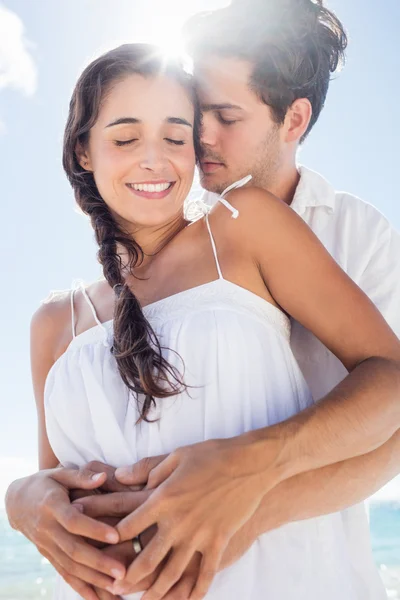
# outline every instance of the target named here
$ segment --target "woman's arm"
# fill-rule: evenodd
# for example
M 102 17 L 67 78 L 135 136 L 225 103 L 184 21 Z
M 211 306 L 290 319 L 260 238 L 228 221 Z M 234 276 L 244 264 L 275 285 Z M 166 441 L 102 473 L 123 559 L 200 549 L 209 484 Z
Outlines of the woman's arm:
M 230 224 L 259 265 L 259 270 L 267 288 L 279 306 L 317 336 L 339 358 L 350 374 L 320 402 L 274 428 L 267 428 L 253 432 L 255 455 L 260 462 L 275 435 L 282 442 L 278 460 L 283 478 L 370 452 L 390 439 L 400 426 L 400 342 L 379 312 L 368 298 L 340 268 L 302 219 L 284 203 L 264 191 L 255 189 L 236 190 L 229 195 L 229 201 L 240 211 L 240 218 Z
M 47 374 L 65 346 L 65 331 L 70 322 L 69 304 L 65 301 L 43 304 L 33 317 L 31 327 L 31 359 L 33 384 L 38 415 L 39 443 L 39 466 L 41 470 L 35 474 L 13 482 L 9 488 L 6 498 L 6 509 L 11 526 L 24 534 L 52 564 L 70 585 L 86 600 L 99 600 L 97 596 L 88 583 L 104 588 L 112 584 L 115 577 L 114 569 L 123 576 L 126 570 L 118 561 L 94 548 L 82 540 L 81 536 L 98 540 L 107 544 L 118 542 L 118 536 L 114 528 L 85 516 L 76 507 L 70 504 L 69 489 L 80 488 L 92 490 L 104 484 L 106 476 L 87 470 L 77 470 L 57 468 L 59 461 L 52 451 L 46 432 L 44 404 L 44 390 Z

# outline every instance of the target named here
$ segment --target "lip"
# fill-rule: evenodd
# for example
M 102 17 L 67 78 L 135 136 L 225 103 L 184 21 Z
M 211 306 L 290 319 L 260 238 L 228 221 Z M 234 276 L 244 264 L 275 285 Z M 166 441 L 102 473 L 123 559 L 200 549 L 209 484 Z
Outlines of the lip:
M 167 189 L 163 191 L 159 192 L 154 192 L 142 191 L 134 190 L 133 188 L 126 184 L 127 189 L 134 195 L 150 199 L 162 199 L 169 195 L 174 187 L 176 182 L 172 182 L 165 180 L 151 180 L 153 181 L 139 182 L 134 183 L 140 184 L 144 184 L 167 183 L 171 183 L 171 186 Z
M 161 179 L 157 180 L 150 180 L 142 181 L 128 182 L 130 183 L 139 184 L 137 185 L 144 184 L 162 184 L 169 183 L 167 184 L 173 183 L 171 184 L 176 183 L 170 180 L 164 180 Z
M 206 161 L 201 163 L 201 168 L 202 172 L 206 174 L 210 174 L 215 172 L 224 166 L 222 163 L 212 162 L 211 162 Z

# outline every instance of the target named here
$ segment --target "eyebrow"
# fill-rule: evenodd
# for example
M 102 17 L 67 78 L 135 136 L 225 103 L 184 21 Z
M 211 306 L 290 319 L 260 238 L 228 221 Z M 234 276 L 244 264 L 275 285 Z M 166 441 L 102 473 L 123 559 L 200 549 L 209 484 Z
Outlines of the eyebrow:
M 204 112 L 208 112 L 214 110 L 234 109 L 243 110 L 242 107 L 228 103 L 223 103 L 221 104 L 205 104 L 201 106 L 202 111 Z
M 143 122 L 137 118 L 129 117 L 124 117 L 116 120 L 108 124 L 106 127 L 107 128 L 123 124 L 139 124 Z M 182 118 L 176 117 L 169 117 L 165 119 L 165 121 L 172 124 L 178 124 L 187 126 L 192 128 L 192 125 L 186 120 Z

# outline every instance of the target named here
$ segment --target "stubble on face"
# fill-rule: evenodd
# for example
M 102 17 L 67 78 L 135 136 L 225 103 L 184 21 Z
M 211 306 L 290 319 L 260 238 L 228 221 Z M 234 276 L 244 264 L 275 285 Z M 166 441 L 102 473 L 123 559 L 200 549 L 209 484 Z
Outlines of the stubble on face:
M 218 172 L 217 176 L 207 175 L 200 172 L 200 177 L 201 185 L 208 191 L 218 194 L 222 194 L 225 189 L 233 183 L 238 181 L 250 174 L 252 178 L 248 185 L 258 187 L 267 190 L 271 190 L 274 186 L 278 178 L 279 170 L 282 164 L 282 160 L 279 133 L 279 125 L 273 125 L 264 138 L 259 144 L 253 147 L 243 148 L 243 163 L 234 165 L 230 164 L 229 158 L 222 157 L 204 148 L 205 154 L 208 160 L 222 163 L 226 173 L 221 176 Z

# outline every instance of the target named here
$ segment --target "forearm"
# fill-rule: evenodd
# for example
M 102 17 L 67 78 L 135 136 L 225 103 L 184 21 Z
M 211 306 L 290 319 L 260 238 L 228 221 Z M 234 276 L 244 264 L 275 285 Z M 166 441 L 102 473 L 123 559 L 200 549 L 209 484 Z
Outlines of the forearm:
M 337 386 L 322 400 L 289 419 L 272 427 L 261 429 L 245 434 L 250 442 L 249 447 L 249 460 L 256 461 L 260 472 L 271 467 L 271 453 L 279 476 L 282 480 L 300 473 L 369 453 L 388 441 L 400 427 L 400 368 L 397 362 L 372 357 L 360 364 Z
M 18 513 L 13 510 L 17 503 L 17 499 L 24 483 L 24 479 L 19 479 L 12 482 L 9 486 L 6 493 L 5 498 L 5 506 L 6 512 L 10 525 L 14 529 L 19 529 L 17 519 Z
M 258 524 L 257 528 L 260 534 L 289 522 L 307 519 L 343 510 L 368 498 L 396 476 L 400 470 L 400 432 L 397 432 L 391 439 L 377 449 L 367 454 L 294 476 L 284 481 L 266 495 L 254 517 Z
M 254 515 L 232 539 L 223 557 L 221 570 L 237 561 L 260 535 L 294 521 L 298 521 L 321 516 L 343 510 L 366 499 L 395 477 L 400 472 L 400 432 L 397 432 L 390 440 L 371 453 L 294 476 L 284 481 L 267 493 Z

